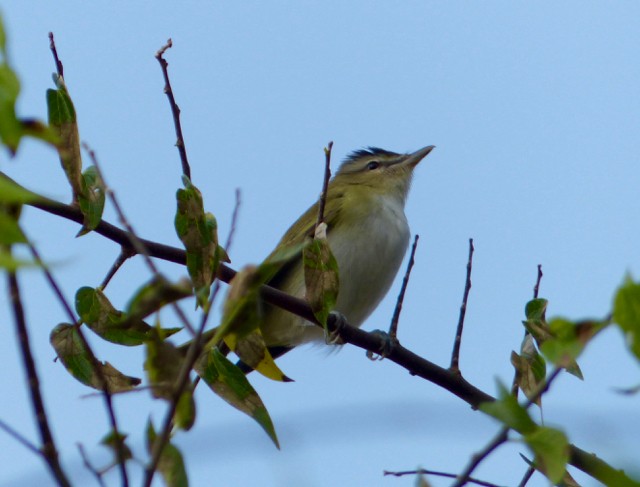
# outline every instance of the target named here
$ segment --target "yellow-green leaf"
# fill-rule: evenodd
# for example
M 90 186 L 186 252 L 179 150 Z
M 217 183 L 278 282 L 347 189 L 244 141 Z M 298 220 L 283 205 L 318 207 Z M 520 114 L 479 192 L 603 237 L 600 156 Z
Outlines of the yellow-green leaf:
M 177 204 L 177 209 L 174 223 L 177 234 L 184 246 L 186 251 L 187 268 L 193 283 L 198 305 L 204 308 L 208 305 L 208 299 L 210 287 L 216 276 L 218 265 L 223 256 L 218 245 L 217 224 L 214 216 L 210 213 L 205 213 L 202 195 L 198 189 L 184 176 L 185 189 L 179 189 L 176 194 Z
M 157 468 L 162 477 L 167 487 L 188 487 L 189 484 L 183 457 L 178 448 L 174 446 L 170 441 L 164 447 L 160 456 Z M 147 450 L 150 454 L 153 450 L 153 446 L 157 436 L 150 420 L 147 427 Z
M 78 195 L 78 201 L 80 209 L 84 217 L 83 226 L 77 236 L 81 236 L 95 229 L 101 221 L 105 202 L 105 186 L 95 166 L 90 166 L 82 175 L 82 190 Z
M 77 201 L 78 197 L 83 191 L 82 164 L 79 135 L 75 109 L 63 80 L 59 75 L 54 75 L 54 79 L 57 89 L 47 89 L 47 100 L 49 124 L 59 138 L 57 147 L 61 164 L 71 186 L 73 194 L 73 200 Z
M 118 456 L 117 452 L 118 446 L 118 438 L 121 445 L 122 451 L 124 455 L 124 461 L 129 460 L 133 458 L 133 455 L 129 447 L 125 443 L 127 435 L 120 433 L 117 434 L 112 431 L 102 438 L 100 443 L 111 450 L 114 456 L 114 463 L 118 461 Z
M 172 344 L 161 337 L 154 329 L 146 343 L 146 358 L 144 364 L 144 368 L 146 372 L 153 396 L 157 398 L 161 398 L 172 400 L 178 376 L 181 369 L 184 357 L 182 353 Z
M 198 374 L 215 393 L 232 406 L 254 419 L 264 430 L 279 449 L 279 444 L 272 421 L 265 406 L 257 393 L 251 385 L 243 372 L 219 352 L 218 348 L 213 348 L 208 352 L 202 355 L 195 364 L 194 368 Z
M 50 336 L 50 341 L 60 360 L 71 375 L 84 384 L 95 389 L 102 390 L 102 380 L 104 380 L 109 391 L 113 393 L 130 390 L 140 383 L 140 379 L 124 375 L 107 362 L 93 362 L 79 335 L 77 328 L 73 325 L 62 323 L 53 329 Z
M 535 455 L 535 467 L 547 476 L 551 483 L 556 484 L 562 480 L 565 474 L 566 468 L 569 458 L 569 444 L 565 434 L 556 429 L 545 427 L 538 427 L 536 430 L 524 435 L 524 439 Z
M 303 251 L 304 274 L 306 293 L 306 298 L 316 318 L 325 328 L 329 314 L 334 308 L 337 300 L 339 284 L 338 267 L 337 261 L 331 251 L 323 226 L 326 230 L 326 224 L 320 223 L 320 231 L 307 247 Z
M 619 327 L 624 334 L 629 347 L 636 358 L 640 359 L 640 284 L 633 282 L 629 276 L 617 291 L 614 299 L 613 316 L 613 320 Z
M 515 397 L 511 395 L 504 385 L 498 383 L 499 389 L 499 399 L 492 402 L 487 402 L 480 404 L 479 409 L 489 415 L 497 419 L 508 427 L 525 434 L 535 431 L 537 427 L 535 423 L 530 417 L 526 409 L 520 405 Z
M 95 333 L 105 340 L 124 346 L 139 346 L 149 339 L 156 330 L 145 322 L 140 315 L 124 313 L 114 308 L 108 299 L 101 290 L 84 287 L 77 290 L 75 302 L 76 309 L 82 321 Z M 164 337 L 170 336 L 178 332 L 180 328 L 161 329 Z

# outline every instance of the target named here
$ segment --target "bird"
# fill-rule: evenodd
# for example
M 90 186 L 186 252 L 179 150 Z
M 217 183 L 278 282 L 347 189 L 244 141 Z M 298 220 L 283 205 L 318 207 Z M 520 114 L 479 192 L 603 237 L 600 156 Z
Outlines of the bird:
M 351 152 L 343 162 L 327 187 L 324 217 L 328 242 L 338 266 L 339 288 L 334 310 L 351 325 L 360 327 L 376 308 L 389 290 L 400 267 L 409 244 L 410 230 L 404 210 L 415 167 L 435 148 L 432 144 L 411 153 L 397 153 L 375 147 L 370 147 Z M 266 345 L 274 358 L 301 344 L 325 340 L 323 329 L 305 319 L 275 306 L 266 304 L 260 327 Z M 298 298 L 305 298 L 304 266 L 301 252 L 283 266 L 266 284 Z M 268 258 L 285 248 L 299 245 L 314 235 L 319 202 L 316 202 L 291 225 Z

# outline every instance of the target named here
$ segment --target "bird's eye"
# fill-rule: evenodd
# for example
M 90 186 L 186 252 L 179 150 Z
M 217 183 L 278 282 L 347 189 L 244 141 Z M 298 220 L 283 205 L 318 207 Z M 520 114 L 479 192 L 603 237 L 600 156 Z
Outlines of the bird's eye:
M 380 165 L 381 164 L 377 161 L 372 161 L 368 163 L 366 167 L 369 170 L 373 170 L 377 169 Z

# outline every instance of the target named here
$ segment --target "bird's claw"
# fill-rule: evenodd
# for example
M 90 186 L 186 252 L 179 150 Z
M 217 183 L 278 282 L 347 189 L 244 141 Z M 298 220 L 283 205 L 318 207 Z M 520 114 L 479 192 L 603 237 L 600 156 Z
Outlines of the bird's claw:
M 381 339 L 383 343 L 378 353 L 377 354 L 371 351 L 366 351 L 366 356 L 371 360 L 381 360 L 387 357 L 391 352 L 396 345 L 399 344 L 399 341 L 395 335 L 391 335 L 385 331 L 379 330 L 373 330 L 371 333 L 377 336 Z
M 344 326 L 347 321 L 346 317 L 341 313 L 337 311 L 333 311 L 329 314 L 332 315 L 334 320 L 334 328 L 331 332 L 325 327 L 325 343 L 329 345 L 342 345 L 345 343 L 340 334 L 341 330 Z

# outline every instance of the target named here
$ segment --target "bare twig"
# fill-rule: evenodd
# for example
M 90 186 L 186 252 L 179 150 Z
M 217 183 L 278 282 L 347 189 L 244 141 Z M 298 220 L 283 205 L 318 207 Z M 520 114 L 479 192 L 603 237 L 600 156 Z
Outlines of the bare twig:
M 53 32 L 49 32 L 48 36 L 50 41 L 50 49 L 51 49 L 56 67 L 57 73 L 60 77 L 64 79 L 64 70 L 63 65 L 59 58 L 54 40 L 54 36 Z
M 459 317 L 450 366 L 450 370 L 456 373 L 459 373 L 459 358 L 461 342 L 468 298 L 471 287 L 471 282 L 472 262 L 474 249 L 473 240 L 471 237 L 469 240 L 469 254 L 467 266 L 466 280 L 465 285 L 462 304 L 461 304 Z
M 389 336 L 393 339 L 397 339 L 397 332 L 400 315 L 402 308 L 405 294 L 408 284 L 412 268 L 415 262 L 415 254 L 419 238 L 419 235 L 416 234 L 411 249 L 410 256 L 402 283 L 400 292 L 397 299 L 389 330 Z
M 6 423 L 0 419 L 0 429 L 4 430 L 8 435 L 12 437 L 33 453 L 38 456 L 44 456 L 42 450 L 41 450 L 29 440 L 16 430 Z
M 534 299 L 538 298 L 539 289 L 542 277 L 543 277 L 542 268 L 543 267 L 539 264 L 538 263 L 537 270 L 537 276 L 536 283 L 534 287 L 534 291 L 533 295 Z
M 83 460 L 83 463 L 89 472 L 93 474 L 100 487 L 106 487 L 106 483 L 105 483 L 101 472 L 92 465 L 90 461 L 87 453 L 85 449 L 82 444 L 78 443 L 77 447 L 81 456 Z
M 67 487 L 71 485 L 59 462 L 58 453 L 50 428 L 40 388 L 40 384 L 31 348 L 17 276 L 15 272 L 8 271 L 8 285 L 17 335 L 23 363 L 28 379 L 30 398 L 42 444 L 42 455 L 52 474 L 60 486 Z
M 117 258 L 100 285 L 100 288 L 104 290 L 110 281 L 116 273 L 127 260 L 135 255 L 136 255 L 135 251 L 125 247 L 121 247 L 121 251 Z
M 525 487 L 528 482 L 532 476 L 535 472 L 536 471 L 534 467 L 530 466 L 529 466 L 523 477 L 521 481 L 518 485 L 518 487 Z
M 172 47 L 172 40 L 168 39 L 167 43 L 159 50 L 157 52 L 155 56 L 161 67 L 165 84 L 164 88 L 164 92 L 168 97 L 172 113 L 177 140 L 175 144 L 179 151 L 182 167 L 183 174 L 191 180 L 191 174 L 190 167 L 187 156 L 185 143 L 180 120 L 180 109 L 175 100 L 168 73 L 168 63 L 163 56 L 166 51 Z
M 388 471 L 384 471 L 383 474 L 385 476 L 391 476 L 400 477 L 408 475 L 432 475 L 447 478 L 451 478 L 455 479 L 458 475 L 449 473 L 443 472 L 424 469 L 417 469 L 419 470 L 400 471 L 396 472 Z M 485 481 L 473 478 L 469 478 L 467 481 L 484 487 L 500 487 L 499 485 Z
M 126 469 L 126 457 L 120 434 L 113 404 L 112 395 L 102 371 L 102 365 L 95 355 L 79 325 L 80 323 L 76 318 L 74 313 L 56 281 L 33 244 L 29 243 L 30 251 L 36 261 L 43 270 L 46 278 L 54 293 L 65 310 L 71 323 L 76 323 L 76 328 L 79 338 L 96 373 L 105 403 L 110 424 L 116 439 L 115 444 L 115 450 L 123 487 L 129 486 L 128 475 Z
M 316 226 L 317 226 L 324 221 L 324 214 L 326 203 L 328 183 L 331 176 L 330 164 L 331 160 L 331 154 L 333 145 L 333 141 L 329 141 L 328 146 L 324 148 L 325 156 L 325 166 L 322 189 L 319 202 L 317 221 Z

